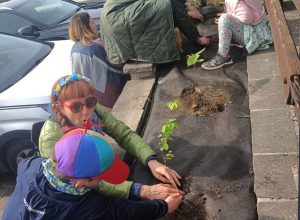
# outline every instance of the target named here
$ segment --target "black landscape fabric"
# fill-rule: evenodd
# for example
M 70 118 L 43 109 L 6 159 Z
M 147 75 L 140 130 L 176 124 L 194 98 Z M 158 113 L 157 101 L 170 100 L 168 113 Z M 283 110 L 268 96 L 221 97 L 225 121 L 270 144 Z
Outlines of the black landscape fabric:
M 154 148 L 161 162 L 162 155 L 160 151 L 158 136 L 162 125 L 170 118 L 176 118 L 181 127 L 176 129 L 173 136 L 173 141 L 170 141 L 170 149 L 173 150 L 174 158 L 166 163 L 183 177 L 183 189 L 186 193 L 184 202 L 176 213 L 166 218 L 169 219 L 217 219 L 224 220 L 243 219 L 257 219 L 256 204 L 256 198 L 252 188 L 254 179 L 252 167 L 251 132 L 249 112 L 249 101 L 247 91 L 247 78 L 245 57 L 235 60 L 235 64 L 229 67 L 212 71 L 207 71 L 200 68 L 192 68 L 181 71 L 175 67 L 164 77 L 159 79 L 150 116 L 143 138 Z M 209 111 L 209 109 L 214 107 L 210 101 L 203 102 L 204 108 L 193 102 L 183 106 L 178 111 L 170 112 L 166 106 L 167 102 L 179 99 L 182 94 L 192 93 L 192 91 L 200 93 L 206 91 L 203 97 L 213 100 L 226 96 L 225 104 Z M 145 168 L 140 163 L 136 163 L 133 177 L 134 181 L 144 184 L 153 184 L 157 182 L 149 172 L 145 172 Z

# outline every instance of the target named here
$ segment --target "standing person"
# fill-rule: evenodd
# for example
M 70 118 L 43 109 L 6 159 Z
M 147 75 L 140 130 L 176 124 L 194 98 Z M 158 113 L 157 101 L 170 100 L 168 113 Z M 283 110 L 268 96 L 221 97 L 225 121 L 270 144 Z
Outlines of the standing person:
M 219 36 L 219 40 L 218 51 L 216 55 L 210 60 L 202 64 L 202 68 L 210 70 L 218 69 L 226 65 L 234 63 L 228 55 L 231 41 L 234 40 L 238 43 L 244 46 L 249 54 L 253 53 L 256 50 L 263 49 L 267 49 L 272 42 L 272 37 L 270 28 L 268 20 L 265 13 L 265 10 L 261 3 L 257 0 L 225 0 L 226 13 L 221 15 L 219 19 L 217 19 Z
M 124 74 L 121 67 L 111 65 L 107 60 L 107 55 L 101 41 L 98 37 L 96 24 L 91 16 L 87 13 L 83 12 L 74 15 L 71 19 L 69 26 L 69 38 L 75 42 L 71 51 L 72 72 L 83 75 L 91 79 L 97 91 L 96 95 L 99 102 L 110 110 L 112 109 L 123 89 L 127 81 L 129 76 Z
M 124 220 L 141 219 L 156 219 L 174 211 L 181 203 L 183 196 L 179 194 L 170 195 L 164 200 L 155 200 L 133 201 L 106 196 L 92 189 L 101 181 L 101 179 L 113 184 L 122 183 L 128 177 L 129 169 L 127 165 L 115 155 L 110 145 L 100 133 L 82 129 L 74 129 L 67 133 L 57 142 L 49 159 L 38 157 L 29 158 L 20 162 L 18 169 L 17 183 L 4 211 L 3 220 L 20 219 L 26 220 L 33 219 L 54 219 L 58 220 L 89 219 L 120 219 Z
M 134 156 L 147 167 L 151 170 L 152 174 L 159 180 L 167 184 L 158 184 L 150 186 L 126 181 L 122 184 L 118 185 L 109 184 L 101 180 L 98 190 L 106 194 L 113 195 L 120 197 L 133 199 L 137 198 L 154 199 L 159 198 L 163 199 L 167 196 L 174 193 L 179 193 L 183 194 L 183 192 L 177 189 L 177 185 L 180 185 L 179 180 L 181 178 L 177 172 L 169 168 L 157 161 L 156 155 L 149 145 L 145 143 L 141 137 L 133 131 L 128 128 L 124 123 L 116 119 L 99 104 L 94 96 L 95 90 L 91 84 L 90 80 L 85 77 L 78 74 L 71 74 L 73 75 L 63 77 L 56 82 L 53 86 L 51 96 L 51 108 L 53 116 L 45 122 L 41 130 L 39 140 L 39 148 L 41 156 L 49 158 L 51 155 L 52 149 L 56 141 L 63 136 L 64 131 L 77 127 L 83 127 L 86 123 L 93 124 L 103 124 L 103 127 L 96 126 L 92 129 L 102 134 L 108 135 L 112 138 L 124 149 L 130 154 Z
M 100 23 L 101 25 L 101 36 L 110 62 L 116 64 L 120 64 L 132 59 L 142 61 L 153 63 L 165 63 L 180 60 L 180 56 L 179 49 L 176 43 L 174 31 L 174 26 L 178 27 L 189 40 L 201 46 L 206 46 L 210 43 L 210 39 L 199 35 L 196 26 L 188 16 L 184 3 L 179 0 L 150 0 L 152 1 L 137 0 L 133 1 L 129 0 L 107 0 L 104 5 L 101 15 Z

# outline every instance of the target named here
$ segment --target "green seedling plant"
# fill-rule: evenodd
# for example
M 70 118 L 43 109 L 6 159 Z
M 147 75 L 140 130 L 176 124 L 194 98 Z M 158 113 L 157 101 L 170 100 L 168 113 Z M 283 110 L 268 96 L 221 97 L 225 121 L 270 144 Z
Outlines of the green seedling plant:
M 174 158 L 174 155 L 169 144 L 169 141 L 174 139 L 171 139 L 175 129 L 179 128 L 179 124 L 176 119 L 170 118 L 167 122 L 162 125 L 161 132 L 158 137 L 159 137 L 159 144 L 161 153 L 162 153 L 164 165 L 166 166 L 167 162 L 168 161 Z M 166 104 L 169 110 L 172 111 L 179 109 L 181 107 L 181 103 L 180 100 L 177 100 L 169 102 Z
M 179 109 L 181 107 L 181 103 L 180 100 L 174 100 L 176 101 L 171 101 L 166 104 L 169 110 L 173 111 Z
M 204 52 L 205 48 L 203 48 L 203 49 L 195 53 L 193 53 L 189 55 L 188 54 L 187 65 L 188 67 L 193 66 L 194 66 L 195 69 L 195 65 L 196 63 L 204 61 L 205 60 L 201 58 L 201 54 Z

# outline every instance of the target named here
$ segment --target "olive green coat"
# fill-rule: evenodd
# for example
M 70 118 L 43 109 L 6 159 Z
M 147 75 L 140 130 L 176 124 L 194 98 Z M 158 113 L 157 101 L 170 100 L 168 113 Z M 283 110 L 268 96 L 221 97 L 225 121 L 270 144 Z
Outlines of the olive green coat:
M 164 63 L 179 60 L 180 56 L 179 49 L 176 43 L 172 10 L 170 0 L 107 0 L 104 5 L 101 15 L 100 24 L 100 34 L 110 62 L 116 64 L 122 63 L 130 59 L 135 59 L 152 63 Z

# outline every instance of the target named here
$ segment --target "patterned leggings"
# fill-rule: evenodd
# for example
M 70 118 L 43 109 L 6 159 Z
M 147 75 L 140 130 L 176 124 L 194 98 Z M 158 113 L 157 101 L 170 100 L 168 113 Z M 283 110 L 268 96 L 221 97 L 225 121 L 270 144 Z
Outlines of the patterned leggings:
M 224 14 L 220 17 L 218 27 L 219 38 L 218 53 L 224 57 L 227 57 L 228 53 L 229 53 L 230 45 L 232 39 L 234 40 L 238 43 L 245 46 L 243 37 L 244 31 L 244 27 L 245 25 L 236 18 L 233 16 L 228 14 Z

